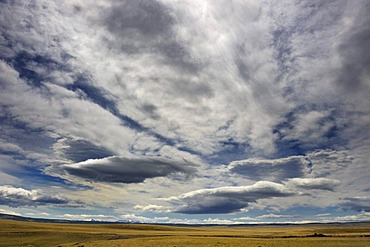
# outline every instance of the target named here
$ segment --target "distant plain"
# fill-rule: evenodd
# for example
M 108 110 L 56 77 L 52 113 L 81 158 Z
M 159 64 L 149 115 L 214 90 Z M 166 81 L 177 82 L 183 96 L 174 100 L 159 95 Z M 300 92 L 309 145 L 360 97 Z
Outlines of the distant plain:
M 99 246 L 221 246 L 241 246 L 262 247 L 285 246 L 299 246 L 303 247 L 314 246 L 347 246 L 366 247 L 370 246 L 370 223 L 323 224 L 291 225 L 225 226 L 173 226 L 138 224 L 78 224 L 29 222 L 10 220 L 0 220 L 0 246 L 76 246 L 80 247 Z

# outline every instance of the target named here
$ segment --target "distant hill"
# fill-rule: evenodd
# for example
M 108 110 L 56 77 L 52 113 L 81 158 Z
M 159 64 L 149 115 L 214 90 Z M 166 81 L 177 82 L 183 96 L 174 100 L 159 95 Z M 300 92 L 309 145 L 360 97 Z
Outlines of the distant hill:
M 69 223 L 88 224 L 96 224 L 113 223 L 117 223 L 115 222 L 111 222 L 91 221 L 86 221 L 72 220 L 56 219 L 36 218 L 20 216 L 5 214 L 0 213 L 0 219 L 7 219 L 19 221 L 34 222 L 56 223 Z M 118 222 L 122 224 L 123 224 L 128 222 Z
M 0 219 L 6 219 L 18 221 L 33 222 L 58 223 L 83 224 L 142 224 L 153 225 L 176 226 L 188 226 L 197 227 L 204 226 L 202 227 L 211 226 L 215 226 L 238 227 L 242 227 L 265 226 L 286 226 L 309 225 L 339 225 L 362 224 L 366 224 L 370 223 L 370 221 L 362 221 L 344 222 L 314 223 L 268 223 L 254 224 L 256 223 L 250 224 L 229 224 L 231 225 L 225 224 L 183 224 L 179 223 L 175 224 L 167 223 L 145 223 L 134 221 L 136 222 L 120 220 L 115 222 L 105 221 L 98 221 L 94 220 L 90 221 L 75 220 L 57 219 L 36 218 L 20 216 L 0 213 Z

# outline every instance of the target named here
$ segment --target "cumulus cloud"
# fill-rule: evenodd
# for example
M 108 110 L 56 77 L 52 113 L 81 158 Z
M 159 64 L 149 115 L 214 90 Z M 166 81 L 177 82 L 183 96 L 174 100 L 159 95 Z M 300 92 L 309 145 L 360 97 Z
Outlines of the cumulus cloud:
M 191 175 L 196 171 L 194 165 L 185 161 L 180 161 L 182 162 L 156 157 L 149 157 L 131 158 L 125 157 L 113 156 L 101 159 L 92 159 L 77 163 L 63 165 L 62 167 L 68 174 L 92 181 L 119 183 L 140 183 L 149 178 L 160 177 L 164 177 L 172 174 L 179 173 L 186 175 Z
M 287 197 L 296 194 L 281 184 L 264 181 L 260 181 L 250 186 L 228 187 L 222 187 L 210 189 L 203 189 L 190 192 L 174 197 L 169 198 L 172 201 L 185 204 L 180 206 L 173 212 L 189 214 L 217 214 L 237 212 L 246 207 L 251 203 L 256 202 L 260 199 L 278 197 Z
M 22 188 L 18 188 L 10 186 L 0 186 L 0 205 L 6 205 L 12 207 L 38 206 L 45 205 L 66 205 L 70 202 L 68 200 L 58 195 L 50 194 L 41 191 L 35 190 L 27 190 Z

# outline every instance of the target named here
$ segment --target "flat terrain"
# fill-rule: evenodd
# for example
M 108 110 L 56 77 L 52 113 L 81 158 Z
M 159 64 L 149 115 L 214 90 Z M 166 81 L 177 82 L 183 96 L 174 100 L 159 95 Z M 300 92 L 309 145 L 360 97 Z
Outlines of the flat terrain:
M 28 222 L 9 220 L 0 220 L 0 246 L 72 246 L 76 247 L 103 246 L 177 246 L 238 246 L 261 247 L 284 246 L 298 246 L 302 247 L 315 246 L 354 246 L 358 247 L 365 246 L 370 247 L 370 223 L 292 225 L 282 226 L 248 226 L 186 227 L 133 224 L 67 224 Z

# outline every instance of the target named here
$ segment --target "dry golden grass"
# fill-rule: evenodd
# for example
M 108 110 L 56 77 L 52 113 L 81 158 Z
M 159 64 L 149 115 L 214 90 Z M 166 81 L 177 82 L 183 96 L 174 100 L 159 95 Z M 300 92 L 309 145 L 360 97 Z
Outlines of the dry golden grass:
M 24 222 L 9 220 L 0 220 L 0 246 L 73 246 L 77 247 L 102 246 L 179 246 L 249 246 L 253 247 L 294 246 L 306 247 L 311 246 L 354 246 L 359 247 L 370 246 L 370 223 L 318 225 L 278 226 L 253 226 L 231 227 L 183 227 L 128 224 L 67 224 Z M 328 237 L 306 237 L 315 233 L 321 233 Z

